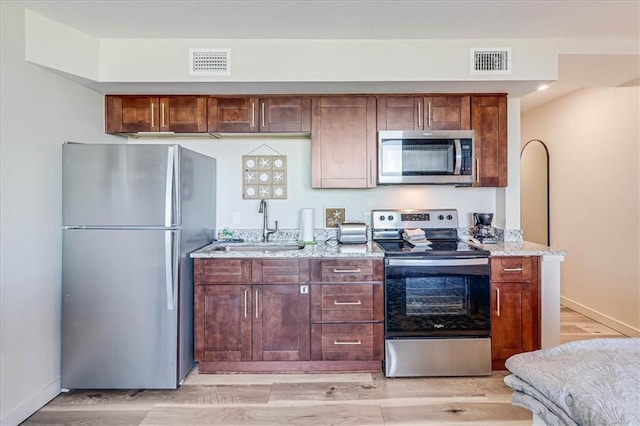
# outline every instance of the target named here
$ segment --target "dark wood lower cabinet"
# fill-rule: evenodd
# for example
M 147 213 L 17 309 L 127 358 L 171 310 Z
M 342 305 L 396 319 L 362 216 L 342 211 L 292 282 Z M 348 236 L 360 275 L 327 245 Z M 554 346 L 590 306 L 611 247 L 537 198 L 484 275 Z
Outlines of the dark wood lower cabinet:
M 492 366 L 494 370 L 503 370 L 505 361 L 511 356 L 520 353 L 540 349 L 540 293 L 539 284 L 540 270 L 539 257 L 504 257 L 492 259 Z
M 309 293 L 301 293 L 300 285 L 294 284 L 292 285 L 272 285 L 252 286 L 252 291 L 255 298 L 255 305 L 252 317 L 252 361 L 301 361 L 310 359 L 309 346 Z
M 296 284 L 276 285 L 217 285 L 197 286 L 195 296 L 196 357 L 200 364 L 200 372 L 212 372 L 219 371 L 214 364 L 218 361 L 237 362 L 270 361 L 302 361 L 310 359 L 309 333 L 309 294 L 300 292 L 300 286 Z M 237 369 L 242 371 L 242 365 L 238 364 Z
M 383 354 L 383 297 L 382 282 L 351 282 L 310 285 L 310 270 L 322 272 L 321 261 L 305 259 L 221 259 L 195 259 L 195 354 L 200 373 L 234 372 L 342 372 L 380 371 Z M 344 260 L 344 265 L 332 258 L 325 266 L 333 274 L 343 274 L 344 280 L 352 279 L 355 272 L 361 278 L 373 273 L 378 277 L 382 272 L 381 260 Z M 354 262 L 362 269 L 354 268 Z M 317 319 L 312 325 L 312 318 Z
M 381 371 L 384 354 L 384 295 L 382 259 L 221 259 L 195 259 L 195 354 L 201 373 L 232 372 L 274 373 L 279 372 L 350 372 Z M 540 349 L 540 257 L 492 257 L 492 365 L 494 370 L 502 370 L 506 359 L 514 354 Z
M 250 361 L 252 356 L 251 343 L 251 318 L 246 315 L 247 305 L 251 286 L 237 285 L 200 285 L 195 287 L 195 320 L 194 324 L 195 332 L 195 356 L 198 361 L 205 362 L 224 360 L 225 361 Z
M 311 360 L 349 362 L 360 371 L 381 371 L 384 354 L 384 293 L 383 282 L 384 272 L 382 259 L 325 259 L 312 261 L 310 269 L 311 282 Z
M 311 355 L 313 360 L 338 361 L 374 361 L 375 368 L 379 368 L 380 362 L 383 358 L 384 340 L 384 331 L 383 322 L 375 323 L 311 324 L 311 345 L 312 351 Z

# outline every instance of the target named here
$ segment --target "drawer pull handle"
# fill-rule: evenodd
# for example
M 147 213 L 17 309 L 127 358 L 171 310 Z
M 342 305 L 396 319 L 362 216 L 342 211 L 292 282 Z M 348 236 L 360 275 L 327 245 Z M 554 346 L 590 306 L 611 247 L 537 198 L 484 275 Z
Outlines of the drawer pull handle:
M 361 271 L 361 269 L 360 268 L 350 269 L 340 269 L 334 268 L 333 271 L 335 273 L 360 273 Z
M 356 301 L 342 302 L 335 300 L 333 301 L 333 305 L 362 305 L 362 302 L 359 300 Z
M 355 341 L 340 341 L 334 340 L 333 344 L 336 345 L 360 345 L 363 343 L 359 340 Z
M 503 272 L 522 272 L 523 270 L 523 268 L 521 267 L 517 268 L 503 268 Z
M 496 308 L 497 306 L 496 312 L 497 316 L 499 316 L 501 315 L 500 302 L 500 290 L 497 286 L 496 288 Z

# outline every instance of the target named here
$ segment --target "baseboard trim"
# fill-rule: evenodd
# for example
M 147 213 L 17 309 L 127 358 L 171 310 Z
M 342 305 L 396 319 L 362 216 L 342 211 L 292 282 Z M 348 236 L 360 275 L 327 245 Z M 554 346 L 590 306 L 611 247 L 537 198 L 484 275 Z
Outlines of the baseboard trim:
M 640 330 L 620 321 L 592 309 L 571 299 L 561 296 L 561 304 L 606 326 L 630 337 L 640 337 Z
M 35 394 L 0 418 L 0 425 L 5 426 L 11 426 L 18 425 L 34 413 L 45 405 L 59 394 L 61 390 L 61 386 L 60 377 L 58 379 Z

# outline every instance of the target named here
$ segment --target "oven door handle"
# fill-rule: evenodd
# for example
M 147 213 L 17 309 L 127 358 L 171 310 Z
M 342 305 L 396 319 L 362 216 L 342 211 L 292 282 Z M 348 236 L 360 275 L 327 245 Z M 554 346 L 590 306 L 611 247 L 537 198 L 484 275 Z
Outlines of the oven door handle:
M 481 258 L 466 258 L 444 259 L 407 258 L 399 259 L 392 258 L 388 259 L 388 266 L 461 266 L 482 265 L 486 265 L 489 263 L 489 259 L 485 257 Z

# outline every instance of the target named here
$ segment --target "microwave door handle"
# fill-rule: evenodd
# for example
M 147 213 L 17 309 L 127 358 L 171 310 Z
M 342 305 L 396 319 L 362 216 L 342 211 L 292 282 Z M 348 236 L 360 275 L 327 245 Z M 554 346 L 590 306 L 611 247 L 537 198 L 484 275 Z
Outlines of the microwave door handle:
M 454 168 L 453 175 L 461 175 L 462 151 L 460 139 L 455 139 L 453 140 L 454 144 L 455 160 L 455 164 Z

